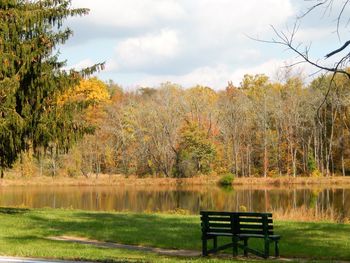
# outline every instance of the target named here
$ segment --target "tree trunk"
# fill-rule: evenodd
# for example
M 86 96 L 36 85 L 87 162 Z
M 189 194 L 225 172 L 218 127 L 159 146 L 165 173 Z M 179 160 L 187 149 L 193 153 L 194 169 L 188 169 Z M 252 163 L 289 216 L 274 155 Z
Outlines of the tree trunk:
M 341 146 L 341 159 L 342 171 L 342 175 L 345 176 L 345 170 L 344 155 L 344 135 L 345 137 L 344 132 L 344 123 L 342 126 L 342 131 Z
M 265 142 L 264 145 L 265 143 L 264 148 L 264 175 L 265 179 L 267 177 L 268 163 L 267 150 L 267 146 Z

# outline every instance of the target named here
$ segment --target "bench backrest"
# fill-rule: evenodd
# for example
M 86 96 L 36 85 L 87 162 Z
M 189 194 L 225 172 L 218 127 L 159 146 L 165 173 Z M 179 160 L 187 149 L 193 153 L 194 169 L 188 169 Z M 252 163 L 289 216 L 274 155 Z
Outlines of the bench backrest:
M 240 212 L 227 212 L 205 211 L 200 211 L 201 217 L 202 232 L 205 233 L 211 232 L 218 233 L 246 234 L 254 234 L 267 236 L 269 235 L 273 235 L 273 222 L 271 213 Z

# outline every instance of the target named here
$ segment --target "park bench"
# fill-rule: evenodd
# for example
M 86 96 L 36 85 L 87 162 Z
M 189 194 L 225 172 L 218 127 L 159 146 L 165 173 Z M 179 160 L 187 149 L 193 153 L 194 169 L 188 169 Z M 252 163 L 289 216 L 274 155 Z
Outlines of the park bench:
M 215 253 L 221 250 L 227 249 L 233 247 L 233 256 L 237 256 L 238 252 L 238 248 L 243 249 L 245 257 L 249 252 L 264 258 L 269 258 L 269 251 L 270 243 L 274 242 L 275 252 L 275 256 L 279 257 L 279 243 L 280 236 L 273 233 L 273 222 L 271 213 L 241 212 L 225 212 L 205 211 L 201 211 L 202 243 L 202 255 L 206 256 L 210 253 Z M 263 247 L 264 247 L 263 252 L 249 247 L 248 242 L 250 238 L 256 238 L 264 240 Z M 231 239 L 229 243 L 218 247 L 218 237 L 226 237 Z M 207 241 L 213 238 L 213 249 L 208 250 Z

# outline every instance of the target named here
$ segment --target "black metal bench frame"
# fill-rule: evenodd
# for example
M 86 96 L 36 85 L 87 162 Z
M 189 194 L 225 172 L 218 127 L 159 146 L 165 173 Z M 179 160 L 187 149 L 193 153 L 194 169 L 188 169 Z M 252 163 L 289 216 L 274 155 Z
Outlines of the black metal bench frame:
M 211 253 L 215 253 L 228 248 L 233 248 L 233 256 L 238 256 L 238 247 L 244 251 L 244 255 L 247 256 L 249 252 L 264 258 L 269 258 L 270 243 L 274 242 L 275 257 L 279 257 L 279 244 L 280 236 L 273 233 L 273 222 L 271 213 L 241 212 L 227 212 L 205 211 L 201 211 L 202 243 L 202 255 L 206 256 Z M 264 251 L 262 252 L 248 247 L 248 240 L 252 238 L 264 239 Z M 226 244 L 219 247 L 217 241 L 219 236 L 222 237 L 232 237 L 232 243 Z M 213 249 L 208 250 L 207 240 L 213 239 Z

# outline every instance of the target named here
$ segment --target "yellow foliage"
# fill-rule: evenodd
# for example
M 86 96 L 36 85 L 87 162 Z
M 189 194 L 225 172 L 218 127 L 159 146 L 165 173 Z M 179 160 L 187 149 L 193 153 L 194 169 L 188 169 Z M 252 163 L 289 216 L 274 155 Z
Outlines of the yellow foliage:
M 257 74 L 253 76 L 253 75 L 246 74 L 243 79 L 241 83 L 241 88 L 243 89 L 250 90 L 264 87 L 265 86 L 269 83 L 269 80 L 267 76 L 263 74 Z
M 60 107 L 68 103 L 74 103 L 85 102 L 90 104 L 85 111 L 84 115 L 86 120 L 87 120 L 91 123 L 96 125 L 101 122 L 105 115 L 105 113 L 102 109 L 104 104 L 110 102 L 110 97 L 107 86 L 104 82 L 100 80 L 95 77 L 88 79 L 84 79 L 80 81 L 79 85 L 71 88 L 64 93 L 58 97 L 57 103 Z
M 187 90 L 186 91 L 187 95 L 187 99 L 191 101 L 196 100 L 201 102 L 202 103 L 210 105 L 214 105 L 217 102 L 218 98 L 218 94 L 212 89 L 208 87 L 201 86 L 197 85 L 199 86 L 196 86 Z
M 317 177 L 322 177 L 322 173 L 317 169 L 313 171 L 310 175 L 312 177 L 319 178 Z
M 58 98 L 58 104 L 61 105 L 65 104 L 67 102 L 78 102 L 87 101 L 95 103 L 104 103 L 109 101 L 110 97 L 107 89 L 107 85 L 103 82 L 95 77 L 88 79 L 83 79 L 80 84 L 68 90 Z
M 105 149 L 105 159 L 106 165 L 110 167 L 115 166 L 114 155 L 113 148 L 108 145 L 107 145 Z

